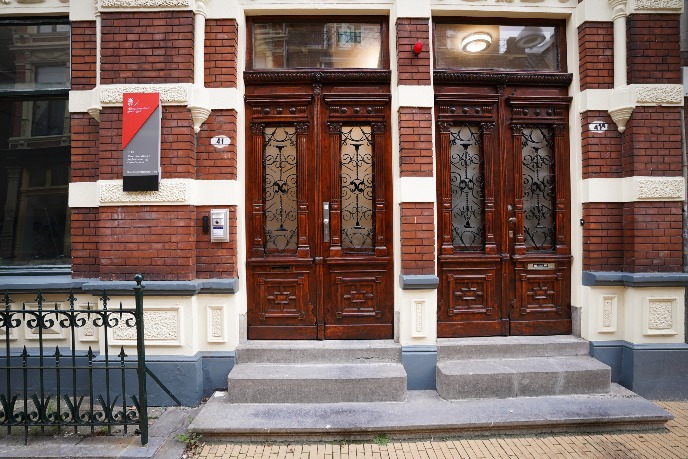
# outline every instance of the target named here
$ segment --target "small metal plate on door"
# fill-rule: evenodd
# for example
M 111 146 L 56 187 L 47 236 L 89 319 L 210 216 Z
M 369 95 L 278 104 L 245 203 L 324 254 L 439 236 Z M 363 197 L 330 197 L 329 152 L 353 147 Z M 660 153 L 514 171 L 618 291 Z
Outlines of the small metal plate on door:
M 555 269 L 556 265 L 555 263 L 528 263 L 527 265 L 527 269 L 530 270 L 551 270 Z

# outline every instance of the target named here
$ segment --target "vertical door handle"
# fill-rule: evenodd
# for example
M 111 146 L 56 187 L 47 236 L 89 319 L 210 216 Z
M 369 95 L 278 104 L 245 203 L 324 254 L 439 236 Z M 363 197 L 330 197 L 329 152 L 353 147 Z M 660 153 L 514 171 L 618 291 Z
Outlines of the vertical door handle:
M 330 202 L 323 202 L 323 242 L 330 242 Z

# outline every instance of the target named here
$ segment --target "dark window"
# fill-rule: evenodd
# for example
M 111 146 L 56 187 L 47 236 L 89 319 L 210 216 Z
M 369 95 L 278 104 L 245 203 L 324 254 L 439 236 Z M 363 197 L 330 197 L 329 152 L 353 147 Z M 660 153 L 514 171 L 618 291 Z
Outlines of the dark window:
M 70 83 L 70 25 L 66 19 L 25 19 L 0 20 L 0 209 L 0 265 L 36 265 L 69 263 L 70 251 L 68 194 L 70 155 L 70 136 L 68 102 Z

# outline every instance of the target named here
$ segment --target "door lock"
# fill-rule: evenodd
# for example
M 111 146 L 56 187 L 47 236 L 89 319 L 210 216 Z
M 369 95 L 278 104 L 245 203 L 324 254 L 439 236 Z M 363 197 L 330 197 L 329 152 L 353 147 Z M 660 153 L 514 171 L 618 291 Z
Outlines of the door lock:
M 330 202 L 323 202 L 323 242 L 330 242 Z

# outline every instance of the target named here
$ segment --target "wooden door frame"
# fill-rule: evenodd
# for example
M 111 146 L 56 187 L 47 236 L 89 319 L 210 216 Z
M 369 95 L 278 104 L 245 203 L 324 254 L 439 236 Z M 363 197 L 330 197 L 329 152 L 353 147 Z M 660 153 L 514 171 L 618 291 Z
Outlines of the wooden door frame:
M 438 274 L 441 278 L 438 293 L 438 336 L 475 336 L 509 334 L 542 334 L 539 325 L 546 326 L 544 319 L 537 327 L 531 327 L 527 321 L 538 321 L 538 308 L 528 308 L 528 282 L 557 283 L 559 313 L 564 319 L 551 322 L 548 334 L 565 334 L 571 332 L 570 309 L 571 271 L 570 237 L 570 183 L 568 119 L 571 98 L 561 94 L 570 83 L 572 75 L 513 72 L 457 72 L 435 71 L 436 109 L 438 216 Z M 515 198 L 522 195 L 523 184 L 513 179 L 513 189 L 500 188 L 491 194 L 489 181 L 494 177 L 501 179 L 507 172 L 500 159 L 484 165 L 485 183 L 484 209 L 485 245 L 481 252 L 458 252 L 452 242 L 451 197 L 449 179 L 449 160 L 448 125 L 459 123 L 481 124 L 484 136 L 484 154 L 487 158 L 501 149 L 500 155 L 521 156 L 520 125 L 547 125 L 555 131 L 555 163 L 564 166 L 555 168 L 556 203 L 555 220 L 557 238 L 554 253 L 541 253 L 526 250 L 523 232 L 524 225 L 523 200 Z M 456 278 L 468 282 L 481 282 L 483 286 L 493 283 L 489 290 L 484 286 L 485 303 L 492 299 L 502 318 L 482 325 L 483 329 L 479 330 L 469 322 L 444 322 L 442 318 L 449 301 L 448 282 L 453 283 Z M 555 263 L 551 273 L 532 272 L 530 268 L 540 263 Z M 514 87 L 528 88 L 531 93 L 541 88 L 543 95 L 512 95 Z M 507 221 L 512 216 L 515 220 L 516 233 L 512 243 L 509 238 L 510 225 Z M 507 209 L 506 197 L 514 195 L 513 212 Z M 488 314 L 490 305 L 486 304 L 479 310 Z M 469 275 L 468 263 L 476 269 Z M 492 133 L 493 126 L 502 132 Z

